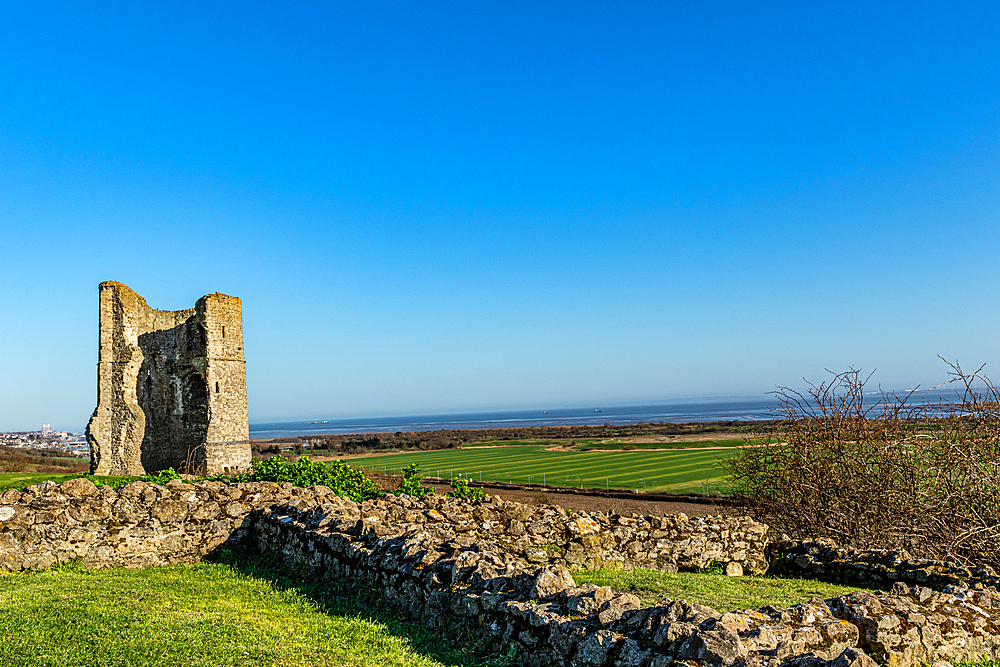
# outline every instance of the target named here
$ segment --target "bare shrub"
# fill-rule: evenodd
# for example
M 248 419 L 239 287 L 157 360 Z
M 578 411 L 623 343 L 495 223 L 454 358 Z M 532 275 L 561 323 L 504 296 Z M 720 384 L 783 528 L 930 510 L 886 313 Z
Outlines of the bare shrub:
M 65 459 L 65 453 L 57 450 L 43 449 L 24 450 L 0 446 L 0 473 L 13 473 L 17 472 L 36 473 L 77 473 L 89 471 L 89 460 L 81 459 Z
M 549 505 L 553 504 L 551 497 L 546 493 L 540 492 L 532 495 L 532 504 L 539 505 Z
M 369 470 L 365 468 L 365 473 L 381 490 L 386 492 L 395 490 L 399 488 L 403 480 L 402 474 L 380 472 L 373 469 Z
M 740 455 L 723 464 L 733 478 L 735 494 L 753 514 L 769 523 L 774 530 L 796 538 L 829 537 L 841 544 L 862 548 L 905 549 L 916 555 L 954 561 L 1000 564 L 1000 398 L 994 385 L 978 371 L 967 375 L 957 364 L 949 364 L 951 380 L 957 388 L 954 402 L 918 403 L 912 401 L 914 395 L 879 394 L 879 400 L 865 402 L 867 378 L 854 368 L 818 385 L 811 385 L 805 394 L 783 387 L 776 392 L 785 420 L 767 436 L 767 446 L 743 448 Z M 973 390 L 976 379 L 985 384 L 986 390 Z

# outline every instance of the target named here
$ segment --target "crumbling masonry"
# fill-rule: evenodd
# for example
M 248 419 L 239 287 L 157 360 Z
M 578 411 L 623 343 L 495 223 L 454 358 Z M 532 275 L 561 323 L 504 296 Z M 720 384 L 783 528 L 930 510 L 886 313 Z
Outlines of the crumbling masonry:
M 191 310 L 165 311 L 150 309 L 145 300 L 125 285 L 111 281 L 100 283 L 100 310 L 98 378 L 98 404 L 86 429 L 91 451 L 91 472 L 100 475 L 139 475 L 168 468 L 211 475 L 241 472 L 249 468 L 251 460 L 242 331 L 241 303 L 238 298 L 218 293 L 203 296 Z
M 1000 579 L 991 569 L 914 560 L 904 552 L 854 552 L 829 544 L 790 542 L 767 545 L 767 527 L 746 517 L 627 516 L 528 506 L 490 498 L 470 502 L 433 494 L 423 498 L 391 495 L 359 503 L 335 495 L 329 487 L 295 488 L 290 484 L 169 481 L 165 486 L 136 481 L 117 489 L 78 477 L 58 485 L 50 481 L 0 493 L 0 571 L 43 570 L 57 563 L 78 562 L 86 567 L 131 567 L 197 561 L 240 543 L 308 573 L 311 581 L 333 593 L 345 584 L 382 593 L 382 603 L 437 633 L 494 658 L 514 651 L 525 667 L 793 667 L 920 667 L 943 661 L 979 663 L 1000 658 Z M 670 570 L 702 567 L 710 561 L 742 563 L 758 574 L 771 556 L 770 574 L 780 562 L 811 575 L 852 572 L 849 578 L 876 590 L 794 605 L 722 613 L 699 604 L 666 599 L 648 608 L 633 594 L 593 585 L 576 586 L 569 568 L 650 566 Z

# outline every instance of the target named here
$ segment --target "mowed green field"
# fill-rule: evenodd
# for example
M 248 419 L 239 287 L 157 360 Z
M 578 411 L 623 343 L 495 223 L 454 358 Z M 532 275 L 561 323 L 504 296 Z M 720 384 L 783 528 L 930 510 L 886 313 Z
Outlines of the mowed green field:
M 417 463 L 428 476 L 446 478 L 463 476 L 473 480 L 521 484 L 641 490 L 676 493 L 726 493 L 727 487 L 725 475 L 717 465 L 722 460 L 738 453 L 739 449 L 660 451 L 613 451 L 609 452 L 549 451 L 542 447 L 481 447 L 348 458 L 343 460 L 351 465 L 379 472 L 397 472 L 411 463 Z

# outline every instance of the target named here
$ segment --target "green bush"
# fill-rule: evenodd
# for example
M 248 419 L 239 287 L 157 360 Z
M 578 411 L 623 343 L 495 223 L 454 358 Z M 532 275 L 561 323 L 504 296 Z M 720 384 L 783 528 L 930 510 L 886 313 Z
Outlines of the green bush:
M 164 485 L 168 482 L 175 479 L 181 479 L 181 475 L 176 472 L 171 466 L 170 468 L 154 473 L 150 473 L 139 477 L 139 481 L 149 482 L 157 484 Z
M 453 490 L 445 494 L 448 497 L 458 498 L 466 500 L 474 500 L 489 497 L 482 489 L 474 487 L 470 487 L 468 479 L 459 477 L 453 478 L 450 484 Z
M 417 463 L 412 463 L 403 470 L 403 478 L 397 493 L 407 495 L 418 498 L 422 498 L 430 493 L 434 493 L 434 489 L 423 485 L 422 482 L 425 476 Z
M 294 464 L 279 456 L 275 456 L 262 461 L 253 461 L 253 471 L 232 481 L 266 481 L 280 483 L 287 482 L 300 487 L 307 487 L 319 485 L 327 486 L 338 495 L 360 502 L 384 495 L 380 488 L 361 471 L 339 461 L 335 461 L 328 465 L 310 461 L 308 457 L 300 457 Z

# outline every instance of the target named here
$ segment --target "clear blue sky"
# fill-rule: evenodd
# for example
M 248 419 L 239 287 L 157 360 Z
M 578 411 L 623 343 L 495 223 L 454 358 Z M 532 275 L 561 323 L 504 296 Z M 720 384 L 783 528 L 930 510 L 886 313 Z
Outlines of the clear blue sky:
M 0 4 L 0 429 L 82 429 L 96 403 L 97 285 L 103 280 L 123 281 L 160 309 L 188 308 L 203 294 L 220 291 L 243 299 L 251 422 L 643 402 L 689 396 L 750 395 L 824 376 L 824 369 L 874 368 L 884 387 L 930 386 L 946 378 L 937 354 L 1000 373 L 1000 2 L 582 2 L 50 3 Z

